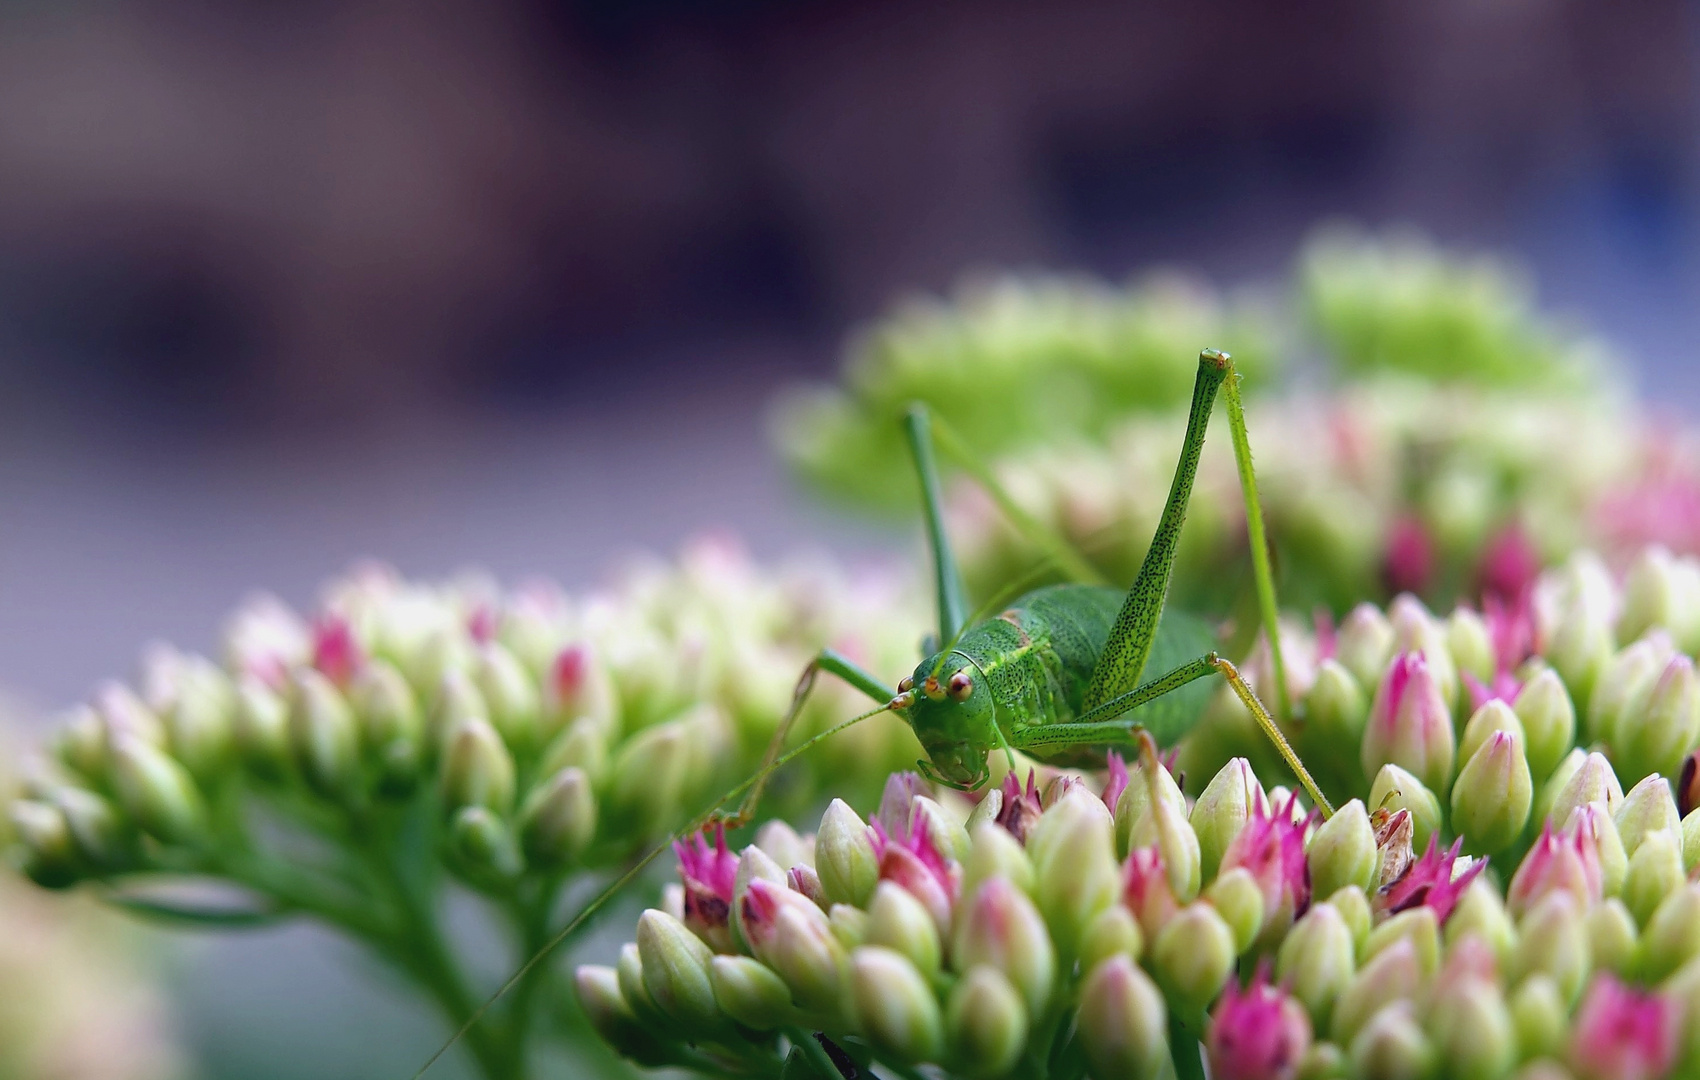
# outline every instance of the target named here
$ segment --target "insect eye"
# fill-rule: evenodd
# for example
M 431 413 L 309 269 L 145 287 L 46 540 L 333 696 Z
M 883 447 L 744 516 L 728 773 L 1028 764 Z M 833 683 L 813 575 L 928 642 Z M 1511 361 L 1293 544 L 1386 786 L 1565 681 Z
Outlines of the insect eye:
M 906 676 L 897 685 L 897 691 L 901 694 L 911 692 L 914 686 L 914 681 L 912 677 Z
M 970 696 L 973 690 L 973 681 L 967 673 L 960 671 L 951 676 L 947 684 L 949 697 L 958 702 L 964 701 Z

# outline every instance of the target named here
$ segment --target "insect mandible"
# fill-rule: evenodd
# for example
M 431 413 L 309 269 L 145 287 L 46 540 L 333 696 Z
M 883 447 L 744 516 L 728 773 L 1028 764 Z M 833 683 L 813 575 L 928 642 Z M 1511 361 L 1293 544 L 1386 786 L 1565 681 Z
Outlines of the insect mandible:
M 807 666 L 761 766 L 751 779 L 721 797 L 673 839 L 683 839 L 711 823 L 734 828 L 752 821 L 766 782 L 779 767 L 843 729 L 884 712 L 896 712 L 911 726 L 927 755 L 916 766 L 933 782 L 970 791 L 986 785 L 993 753 L 1065 764 L 1103 760 L 1104 749 L 1132 743 L 1146 730 L 1158 743 L 1173 743 L 1197 721 L 1198 709 L 1140 710 L 1209 675 L 1222 674 L 1325 817 L 1333 809 L 1280 731 L 1269 711 L 1233 664 L 1214 650 L 1214 637 L 1202 619 L 1164 610 L 1177 547 L 1215 400 L 1224 388 L 1245 510 L 1261 621 L 1271 650 L 1275 700 L 1282 715 L 1289 709 L 1279 649 L 1273 581 L 1236 373 L 1227 353 L 1209 349 L 1201 352 L 1182 449 L 1167 501 L 1135 582 L 1125 593 L 1094 582 L 1099 576 L 1066 542 L 1027 515 L 953 434 L 917 403 L 908 410 L 904 424 L 919 479 L 937 610 L 937 631 L 915 672 L 893 690 L 844 654 L 825 648 Z M 934 441 L 973 475 L 1016 526 L 1074 581 L 1033 589 L 996 611 L 972 614 L 944 525 Z M 867 695 L 878 706 L 784 751 L 791 728 L 822 673 L 838 677 Z M 484 1004 L 414 1077 L 421 1075 L 510 988 L 669 846 L 660 844 L 591 902 Z M 726 814 L 718 808 L 741 795 L 738 810 Z M 1141 682 L 1153 660 L 1162 674 Z

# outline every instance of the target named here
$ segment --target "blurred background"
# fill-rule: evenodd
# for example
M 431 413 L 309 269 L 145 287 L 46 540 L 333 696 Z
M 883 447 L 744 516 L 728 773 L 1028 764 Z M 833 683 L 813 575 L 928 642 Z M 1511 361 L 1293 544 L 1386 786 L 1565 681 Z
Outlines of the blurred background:
M 1414 224 L 1447 244 L 1508 254 L 1532 268 L 1544 306 L 1569 312 L 1620 345 L 1658 406 L 1681 411 L 1700 399 L 1691 343 L 1700 327 L 1700 25 L 1692 5 L 1656 0 L 1630 6 L 1535 0 L 1307 4 L 1304 20 L 1264 3 L 1193 4 L 1167 13 L 1087 0 L 1040 5 L 739 0 L 298 4 L 16 0 L 0 10 L 0 690 L 26 719 L 82 695 L 156 637 L 207 650 L 228 607 L 254 586 L 305 604 L 319 581 L 366 554 L 429 577 L 475 563 L 508 578 L 541 572 L 580 587 L 636 547 L 667 550 L 706 526 L 733 526 L 763 555 L 816 543 L 864 556 L 906 541 L 815 504 L 790 485 L 767 445 L 763 412 L 777 387 L 834 372 L 846 332 L 915 290 L 940 291 L 974 267 L 1083 269 L 1116 278 L 1155 264 L 1198 269 L 1228 287 L 1277 275 L 1319 219 Z M 221 939 L 147 938 L 172 987 L 177 1033 L 203 1077 L 406 1075 L 436 1041 L 436 1027 L 326 934 L 302 929 Z

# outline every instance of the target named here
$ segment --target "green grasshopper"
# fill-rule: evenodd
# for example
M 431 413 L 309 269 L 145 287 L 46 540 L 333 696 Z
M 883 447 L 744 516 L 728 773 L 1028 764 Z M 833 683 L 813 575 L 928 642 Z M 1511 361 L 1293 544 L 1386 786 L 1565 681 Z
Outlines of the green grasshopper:
M 822 740 L 875 715 L 895 711 L 911 726 L 927 754 L 917 768 L 934 782 L 970 792 L 988 783 L 991 755 L 1002 752 L 1013 769 L 1015 752 L 1056 765 L 1102 761 L 1105 748 L 1133 743 L 1144 730 L 1159 743 L 1173 743 L 1195 724 L 1202 703 L 1169 697 L 1210 674 L 1221 673 L 1325 816 L 1333 809 L 1281 733 L 1272 716 L 1232 663 L 1213 650 L 1214 638 L 1203 620 L 1164 608 L 1176 550 L 1214 402 L 1224 385 L 1248 525 L 1261 618 L 1271 651 L 1277 706 L 1284 715 L 1289 709 L 1276 629 L 1274 589 L 1236 374 L 1227 353 L 1205 349 L 1200 359 L 1183 447 L 1167 502 L 1137 579 L 1126 593 L 1102 585 L 1085 560 L 1020 509 L 986 468 L 974 462 L 956 437 L 915 404 L 904 421 L 919 479 L 936 599 L 938 632 L 923 649 L 931 653 L 892 692 L 879 679 L 839 652 L 824 648 L 807 666 L 760 769 L 677 835 L 679 841 L 711 824 L 734 828 L 752 821 L 766 781 L 777 769 Z M 934 437 L 985 487 L 1000 507 L 1074 582 L 1030 590 L 996 614 L 967 612 L 964 589 L 944 527 Z M 841 678 L 879 704 L 782 754 L 791 729 L 822 672 Z M 588 905 L 494 995 L 416 1075 L 422 1075 L 497 999 L 674 841 L 658 846 Z M 1143 683 L 1139 679 L 1154 659 L 1163 674 Z M 739 808 L 729 815 L 718 808 L 741 795 Z

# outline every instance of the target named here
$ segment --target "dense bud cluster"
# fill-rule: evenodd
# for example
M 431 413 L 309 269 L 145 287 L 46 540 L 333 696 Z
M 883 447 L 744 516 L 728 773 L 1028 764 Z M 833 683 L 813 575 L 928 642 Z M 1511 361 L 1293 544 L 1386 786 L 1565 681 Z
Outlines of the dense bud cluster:
M 873 581 L 855 586 L 825 567 L 761 574 L 731 545 L 714 539 L 691 546 L 678 564 L 637 567 L 607 594 L 574 601 L 543 585 L 505 593 L 479 578 L 424 586 L 374 566 L 331 584 L 319 611 L 305 617 L 268 598 L 247 603 L 229 620 L 221 662 L 162 647 L 148 653 L 135 684 L 108 683 L 64 719 L 9 812 L 19 862 L 36 881 L 56 887 L 94 878 L 140 911 L 198 921 L 310 913 L 363 940 L 437 992 L 446 979 L 419 966 L 449 959 L 423 941 L 434 933 L 445 872 L 484 894 L 499 917 L 527 926 L 528 943 L 563 916 L 555 904 L 576 874 L 617 866 L 681 826 L 761 761 L 809 655 L 828 643 L 893 678 L 912 663 L 920 626 Z M 827 774 L 837 790 L 876 789 L 891 769 L 913 762 L 919 750 L 902 721 L 884 715 L 844 733 L 775 778 L 772 809 L 813 803 Z M 154 887 L 188 874 L 239 886 L 243 901 L 210 911 Z M 821 692 L 799 722 L 798 739 L 864 705 L 846 687 Z M 473 1002 L 459 989 L 441 1002 L 457 1025 Z

